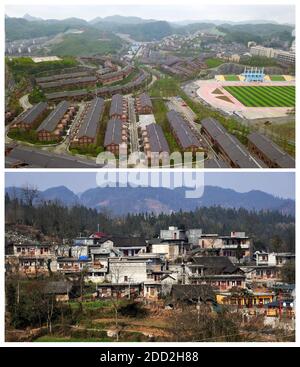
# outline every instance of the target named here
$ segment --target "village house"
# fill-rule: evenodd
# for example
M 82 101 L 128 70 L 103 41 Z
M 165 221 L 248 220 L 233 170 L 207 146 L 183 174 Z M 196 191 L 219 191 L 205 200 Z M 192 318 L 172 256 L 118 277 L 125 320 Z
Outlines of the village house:
M 240 308 L 245 307 L 249 308 L 256 307 L 261 308 L 270 303 L 274 300 L 275 294 L 272 290 L 264 288 L 259 288 L 252 290 L 248 290 L 245 292 L 238 292 L 233 291 L 225 292 L 224 291 L 216 293 L 216 298 L 218 303 L 233 306 Z
M 77 294 L 77 290 L 73 283 L 69 281 L 54 281 L 50 282 L 47 282 L 43 290 L 43 293 L 48 295 L 52 295 L 54 296 L 56 301 L 59 302 L 66 302 L 73 298 L 75 298 Z
M 15 265 L 19 273 L 29 275 L 27 276 L 48 273 L 51 271 L 56 271 L 55 262 L 55 256 L 53 248 L 51 244 L 38 243 L 30 242 L 24 242 L 20 244 L 13 244 L 13 252 L 10 256 L 16 259 Z
M 232 263 L 228 257 L 222 256 L 206 256 L 204 257 L 195 257 L 188 263 L 184 265 L 182 277 L 183 279 L 183 284 L 208 284 L 220 290 L 230 290 L 232 287 L 245 288 L 246 284 L 246 277 L 243 271 Z
M 265 283 L 268 282 L 268 283 L 273 282 L 280 280 L 280 268 L 276 266 L 263 265 L 259 266 L 252 265 L 242 266 L 241 264 L 241 269 L 244 271 L 246 276 L 246 280 L 250 282 L 252 281 Z
M 130 282 L 132 283 L 119 283 L 115 284 L 107 283 L 97 284 L 97 293 L 99 298 L 110 299 L 121 299 L 123 298 L 134 299 L 142 294 L 143 287 L 143 283 L 136 283 Z
M 255 255 L 256 265 L 259 266 L 282 266 L 287 263 L 290 262 L 295 261 L 295 254 L 289 253 L 279 253 L 271 252 L 273 253 L 261 252 L 257 251 L 254 255 Z

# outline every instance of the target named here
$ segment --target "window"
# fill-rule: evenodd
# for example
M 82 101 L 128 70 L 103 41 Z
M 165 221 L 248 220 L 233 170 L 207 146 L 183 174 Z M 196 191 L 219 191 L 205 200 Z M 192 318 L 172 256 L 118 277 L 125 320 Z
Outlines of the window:
M 128 280 L 128 276 L 124 276 L 124 282 L 127 282 Z

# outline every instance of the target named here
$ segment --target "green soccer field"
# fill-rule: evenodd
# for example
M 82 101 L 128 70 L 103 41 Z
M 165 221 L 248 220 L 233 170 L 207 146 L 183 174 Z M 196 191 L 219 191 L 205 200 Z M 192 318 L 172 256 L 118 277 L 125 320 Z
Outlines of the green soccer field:
M 224 75 L 224 79 L 227 81 L 237 81 L 241 80 L 239 78 L 239 76 L 235 75 Z
M 247 107 L 295 107 L 295 86 L 227 86 L 223 88 L 226 90 L 240 102 Z

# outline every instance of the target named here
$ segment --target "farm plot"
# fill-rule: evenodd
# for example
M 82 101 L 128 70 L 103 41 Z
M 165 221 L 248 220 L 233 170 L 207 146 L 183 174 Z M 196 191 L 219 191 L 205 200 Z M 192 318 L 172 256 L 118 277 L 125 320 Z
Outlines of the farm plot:
M 227 86 L 223 88 L 227 91 L 239 101 L 247 107 L 295 107 L 295 86 Z

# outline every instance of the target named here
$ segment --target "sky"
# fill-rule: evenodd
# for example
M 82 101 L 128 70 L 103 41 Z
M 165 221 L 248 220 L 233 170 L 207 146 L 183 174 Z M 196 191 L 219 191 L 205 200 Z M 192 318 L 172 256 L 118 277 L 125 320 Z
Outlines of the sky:
M 264 172 L 260 173 L 254 172 L 210 172 L 205 174 L 204 179 L 205 185 L 210 185 L 233 189 L 239 192 L 247 192 L 251 190 L 260 190 L 282 198 L 295 198 L 295 177 L 294 173 L 286 172 Z M 29 184 L 43 190 L 52 187 L 64 185 L 74 192 L 79 193 L 91 188 L 97 187 L 96 178 L 96 173 L 92 172 L 42 172 L 6 172 L 5 177 L 5 187 L 13 186 L 20 187 Z
M 103 17 L 112 15 L 137 16 L 148 19 L 159 19 L 171 21 L 196 20 L 221 20 L 228 21 L 267 20 L 276 21 L 280 23 L 295 23 L 295 7 L 292 5 L 265 5 L 267 4 L 259 5 L 255 4 L 251 5 L 219 5 L 213 3 L 209 5 L 196 5 L 188 0 L 183 3 L 186 5 L 176 5 L 179 3 L 175 0 L 172 5 L 165 5 L 163 0 L 159 5 L 90 5 L 42 5 L 5 5 L 5 12 L 8 16 L 15 17 L 21 17 L 27 13 L 33 16 L 45 19 L 62 19 L 72 17 L 76 17 L 90 20 L 96 17 Z

